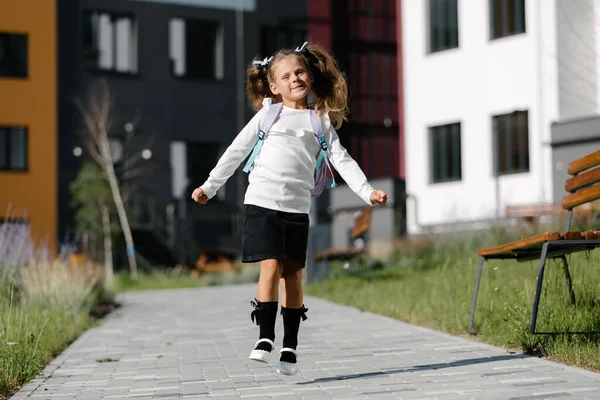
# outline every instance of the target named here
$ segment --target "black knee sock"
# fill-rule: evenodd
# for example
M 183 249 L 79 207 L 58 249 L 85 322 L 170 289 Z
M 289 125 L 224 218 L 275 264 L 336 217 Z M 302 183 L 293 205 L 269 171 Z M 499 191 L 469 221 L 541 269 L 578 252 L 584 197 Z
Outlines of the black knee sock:
M 275 337 L 275 324 L 278 306 L 278 302 L 260 302 L 256 299 L 250 303 L 255 307 L 251 315 L 251 319 L 256 321 L 257 325 L 259 325 L 259 339 L 269 339 L 274 341 Z M 272 350 L 271 345 L 265 342 L 262 342 L 257 345 L 255 349 L 270 351 Z
M 287 308 L 282 306 L 281 309 L 281 314 L 283 317 L 284 330 L 283 347 L 291 348 L 296 350 L 298 342 L 298 333 L 301 319 L 306 320 L 307 318 L 305 314 L 308 310 L 303 306 L 298 309 Z M 296 363 L 296 356 L 290 352 L 284 352 L 281 354 L 280 361 L 286 361 L 284 362 Z

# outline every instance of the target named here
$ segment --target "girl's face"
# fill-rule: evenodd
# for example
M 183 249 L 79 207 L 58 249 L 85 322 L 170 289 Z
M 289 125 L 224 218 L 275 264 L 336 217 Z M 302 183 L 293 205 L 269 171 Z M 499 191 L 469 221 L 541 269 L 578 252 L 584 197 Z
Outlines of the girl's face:
M 282 59 L 274 66 L 273 75 L 273 80 L 269 84 L 271 92 L 276 95 L 281 95 L 285 105 L 292 107 L 299 106 L 306 107 L 307 103 L 306 100 L 311 88 L 311 83 L 309 75 L 305 65 L 297 56 L 291 55 Z

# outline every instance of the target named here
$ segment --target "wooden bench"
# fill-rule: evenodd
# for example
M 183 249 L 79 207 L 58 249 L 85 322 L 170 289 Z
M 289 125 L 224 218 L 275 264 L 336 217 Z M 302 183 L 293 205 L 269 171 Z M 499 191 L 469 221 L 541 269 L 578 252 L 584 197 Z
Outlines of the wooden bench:
M 200 273 L 213 272 L 233 272 L 235 269 L 235 261 L 238 257 L 237 253 L 232 250 L 221 248 L 203 248 L 199 250 L 199 255 L 195 264 L 195 270 Z
M 366 253 L 366 246 L 371 223 L 372 207 L 366 207 L 356 217 L 349 237 L 351 246 L 346 248 L 328 248 L 318 253 L 313 256 L 313 261 L 351 260 Z
M 529 261 L 539 259 L 540 263 L 532 311 L 532 317 L 530 325 L 530 334 L 545 332 L 535 332 L 540 297 L 542 289 L 544 271 L 547 259 L 561 259 L 569 291 L 570 299 L 573 305 L 576 301 L 572 286 L 572 282 L 566 257 L 567 254 L 594 249 L 600 245 L 600 231 L 570 231 L 573 210 L 579 207 L 585 207 L 600 198 L 600 150 L 569 163 L 568 174 L 572 176 L 566 180 L 565 189 L 568 194 L 562 200 L 561 206 L 567 213 L 565 232 L 546 232 L 512 242 L 489 248 L 480 249 L 478 253 L 480 260 L 476 279 L 468 330 L 473 335 L 473 322 L 482 271 L 485 261 L 491 259 L 510 259 L 518 261 Z M 572 333 L 585 333 L 583 332 L 568 332 Z

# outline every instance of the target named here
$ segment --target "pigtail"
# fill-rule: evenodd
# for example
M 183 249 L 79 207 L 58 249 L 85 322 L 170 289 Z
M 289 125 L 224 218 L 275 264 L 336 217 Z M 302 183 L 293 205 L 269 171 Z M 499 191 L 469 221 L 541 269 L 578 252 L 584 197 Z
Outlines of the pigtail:
M 301 48 L 280 50 L 274 55 L 261 61 L 256 59 L 252 61 L 247 72 L 247 92 L 250 105 L 256 111 L 261 110 L 264 97 L 271 97 L 274 104 L 282 101 L 281 95 L 273 95 L 269 87 L 269 79 L 275 79 L 272 75 L 274 66 L 283 57 L 295 55 L 301 58 L 306 65 L 311 76 L 312 84 L 312 89 L 317 98 L 314 108 L 319 114 L 328 114 L 332 125 L 337 129 L 347 120 L 348 108 L 348 90 L 346 78 L 340 69 L 335 60 L 324 48 L 318 45 L 308 45 L 304 44 Z
M 312 87 L 317 99 L 314 107 L 319 112 L 324 113 L 328 113 L 332 124 L 335 128 L 339 128 L 345 120 L 347 122 L 348 106 L 348 91 L 347 82 L 345 77 L 334 58 L 321 46 L 312 44 L 307 46 L 301 53 L 305 58 L 312 76 Z
M 275 98 L 269 87 L 269 83 L 267 75 L 267 67 L 260 67 L 255 63 L 259 60 L 254 59 L 250 64 L 247 70 L 247 93 L 249 104 L 254 111 L 259 111 L 262 107 L 263 99 L 267 97 Z M 274 98 L 273 102 L 277 102 Z

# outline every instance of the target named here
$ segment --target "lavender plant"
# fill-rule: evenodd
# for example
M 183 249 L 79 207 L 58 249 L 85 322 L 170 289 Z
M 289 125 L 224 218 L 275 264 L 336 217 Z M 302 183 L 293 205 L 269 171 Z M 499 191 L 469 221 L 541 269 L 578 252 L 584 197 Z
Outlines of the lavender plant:
M 0 287 L 5 293 L 6 289 L 12 287 L 18 283 L 20 272 L 31 260 L 34 254 L 34 247 L 31 238 L 31 232 L 29 224 L 22 222 L 12 222 L 10 221 L 0 224 Z

